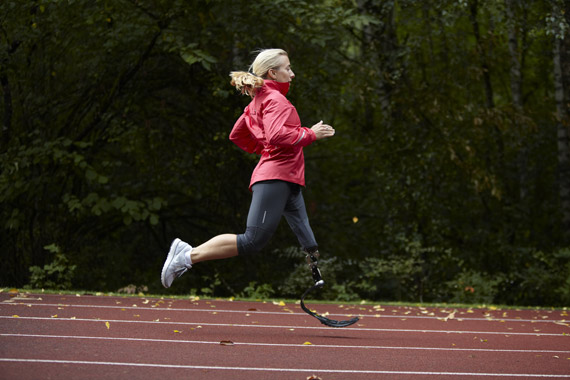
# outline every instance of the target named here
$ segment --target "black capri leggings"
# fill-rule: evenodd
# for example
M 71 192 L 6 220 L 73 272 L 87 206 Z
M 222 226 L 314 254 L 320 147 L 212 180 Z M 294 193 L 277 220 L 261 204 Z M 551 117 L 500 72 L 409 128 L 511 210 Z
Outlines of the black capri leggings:
M 277 228 L 281 218 L 284 214 L 289 225 L 303 248 L 312 250 L 318 246 L 309 223 L 304 200 L 300 185 L 279 180 L 256 182 L 252 187 L 252 200 L 248 215 L 246 233 L 237 235 L 238 255 L 247 255 L 259 252 L 268 242 Z

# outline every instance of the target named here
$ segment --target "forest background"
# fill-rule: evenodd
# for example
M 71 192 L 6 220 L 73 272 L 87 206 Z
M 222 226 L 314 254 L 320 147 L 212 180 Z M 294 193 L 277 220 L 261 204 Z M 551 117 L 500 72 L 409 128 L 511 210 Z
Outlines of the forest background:
M 306 127 L 323 120 L 336 128 L 336 137 L 305 147 L 307 188 L 304 193 L 311 222 L 320 246 L 322 271 L 327 284 L 318 297 L 347 301 L 365 299 L 382 301 L 499 303 L 517 305 L 570 305 L 570 1 L 566 0 L 382 0 L 221 0 L 199 1 L 167 0 L 7 0 L 0 2 L 0 203 L 1 285 L 112 291 L 123 289 L 156 293 L 259 297 L 298 297 L 311 283 L 310 274 L 294 236 L 284 221 L 266 249 L 257 256 L 198 264 L 167 291 L 160 286 L 160 271 L 172 238 L 179 237 L 197 246 L 218 233 L 243 233 L 250 200 L 248 182 L 258 158 L 241 151 L 228 140 L 229 131 L 249 101 L 229 85 L 229 71 L 247 70 L 258 48 L 280 47 L 288 51 L 296 77 L 288 95 Z

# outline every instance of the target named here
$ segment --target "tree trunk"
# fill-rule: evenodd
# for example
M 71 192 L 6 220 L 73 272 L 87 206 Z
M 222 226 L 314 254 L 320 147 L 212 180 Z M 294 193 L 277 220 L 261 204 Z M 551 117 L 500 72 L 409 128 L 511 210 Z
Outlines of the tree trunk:
M 0 152 L 7 148 L 10 137 L 12 118 L 12 100 L 11 89 L 7 74 L 2 72 L 0 75 L 0 84 L 2 88 L 3 96 L 4 112 L 2 124 L 2 128 L 0 133 L 1 139 L 0 148 Z
M 472 25 L 474 36 L 475 36 L 477 52 L 480 60 L 484 83 L 486 103 L 487 108 L 491 109 L 494 108 L 493 90 L 491 82 L 489 66 L 483 48 L 480 32 L 479 23 L 477 18 L 478 8 L 478 0 L 473 0 L 470 5 L 470 20 Z
M 494 99 L 494 95 L 487 56 L 487 52 L 484 47 L 481 35 L 479 22 L 477 17 L 479 5 L 478 0 L 472 0 L 470 3 L 470 19 L 476 43 L 476 49 L 482 73 L 485 96 L 485 105 L 488 111 L 495 108 Z M 498 156 L 497 161 L 496 169 L 499 178 L 505 178 L 504 141 L 503 140 L 502 132 L 495 123 L 493 123 L 491 132 L 494 138 Z
M 568 38 L 562 39 L 555 34 L 553 52 L 554 83 L 557 117 L 557 135 L 559 194 L 561 203 L 562 219 L 562 230 L 564 234 L 565 241 L 569 241 L 570 236 L 570 130 L 568 103 L 570 100 L 570 96 L 568 95 L 570 82 L 570 45 Z M 566 18 L 570 17 L 568 13 L 570 6 L 570 1 L 566 1 Z
M 395 11 L 394 4 L 388 3 L 384 5 L 384 22 L 385 26 L 381 35 L 376 36 L 380 43 L 380 49 L 378 53 L 380 57 L 382 76 L 378 84 L 378 91 L 380 96 L 382 109 L 386 116 L 392 119 L 394 111 L 392 103 L 393 87 L 391 78 L 396 67 L 396 55 L 398 48 L 398 43 L 396 35 L 396 27 L 394 23 L 394 13 Z
M 391 124 L 394 111 L 392 103 L 392 98 L 393 86 L 391 82 L 392 73 L 396 67 L 398 44 L 395 30 L 394 17 L 395 8 L 393 3 L 384 3 L 367 0 L 360 0 L 358 3 L 359 11 L 363 14 L 370 15 L 383 21 L 379 25 L 369 24 L 363 28 L 362 51 L 362 60 L 373 67 L 378 71 L 374 88 L 375 94 L 378 98 L 378 103 L 380 107 L 384 124 Z M 365 123 L 366 129 L 372 129 L 374 125 L 374 111 L 372 106 L 368 100 L 365 105 Z
M 6 58 L 1 62 L 0 69 L 0 86 L 2 87 L 4 112 L 0 134 L 1 137 L 0 142 L 0 151 L 6 150 L 10 140 L 10 136 L 12 129 L 13 101 L 11 87 L 8 77 L 7 69 L 8 59 Z M 7 52 L 9 55 L 14 54 L 21 44 L 21 41 L 15 41 L 10 46 Z
M 522 65 L 525 47 L 520 45 L 519 38 L 519 26 L 522 28 L 523 40 L 526 33 L 526 24 L 524 18 L 520 24 L 517 17 L 517 4 L 521 4 L 521 0 L 505 0 L 505 6 L 508 26 L 508 45 L 510 56 L 510 82 L 512 102 L 516 113 L 523 113 L 522 74 Z M 521 146 L 518 155 L 516 168 L 518 181 L 518 196 L 520 200 L 524 200 L 527 196 L 528 151 L 525 142 L 523 131 L 521 131 L 522 126 L 515 120 L 515 126 L 519 131 Z
M 521 64 L 518 34 L 517 32 L 518 26 L 515 10 L 517 0 L 505 0 L 506 5 L 507 21 L 509 23 L 508 40 L 508 44 L 510 56 L 511 68 L 510 66 L 511 93 L 514 106 L 519 110 L 523 108 Z

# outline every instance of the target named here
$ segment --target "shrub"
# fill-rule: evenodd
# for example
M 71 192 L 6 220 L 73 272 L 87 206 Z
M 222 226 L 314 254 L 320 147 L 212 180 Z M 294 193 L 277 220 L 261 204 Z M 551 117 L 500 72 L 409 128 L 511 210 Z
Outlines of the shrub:
M 72 285 L 72 279 L 77 265 L 70 265 L 69 261 L 66 256 L 62 253 L 57 245 L 53 244 L 43 248 L 55 254 L 54 260 L 50 264 L 46 264 L 42 269 L 38 266 L 33 266 L 29 268 L 31 273 L 30 282 L 27 288 L 35 288 L 66 289 L 70 289 Z
M 499 290 L 499 284 L 503 282 L 506 278 L 501 274 L 493 276 L 486 273 L 482 273 L 471 270 L 462 271 L 454 280 L 446 282 L 450 292 L 449 302 L 466 303 L 473 304 L 480 303 L 487 304 L 493 302 Z
M 270 284 L 263 284 L 258 286 L 256 282 L 252 280 L 248 286 L 244 288 L 242 294 L 241 292 L 240 297 L 243 297 L 255 299 L 267 299 L 271 297 L 275 292 Z

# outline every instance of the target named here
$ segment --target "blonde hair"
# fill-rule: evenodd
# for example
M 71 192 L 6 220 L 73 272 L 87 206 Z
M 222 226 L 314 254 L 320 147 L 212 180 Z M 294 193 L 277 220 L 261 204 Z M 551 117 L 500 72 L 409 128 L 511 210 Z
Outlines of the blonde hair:
M 260 51 L 251 65 L 248 72 L 240 71 L 230 72 L 231 81 L 230 84 L 243 94 L 247 94 L 253 98 L 258 88 L 262 87 L 264 83 L 264 79 L 270 69 L 279 67 L 280 63 L 280 56 L 288 56 L 287 52 L 281 49 L 265 49 Z

